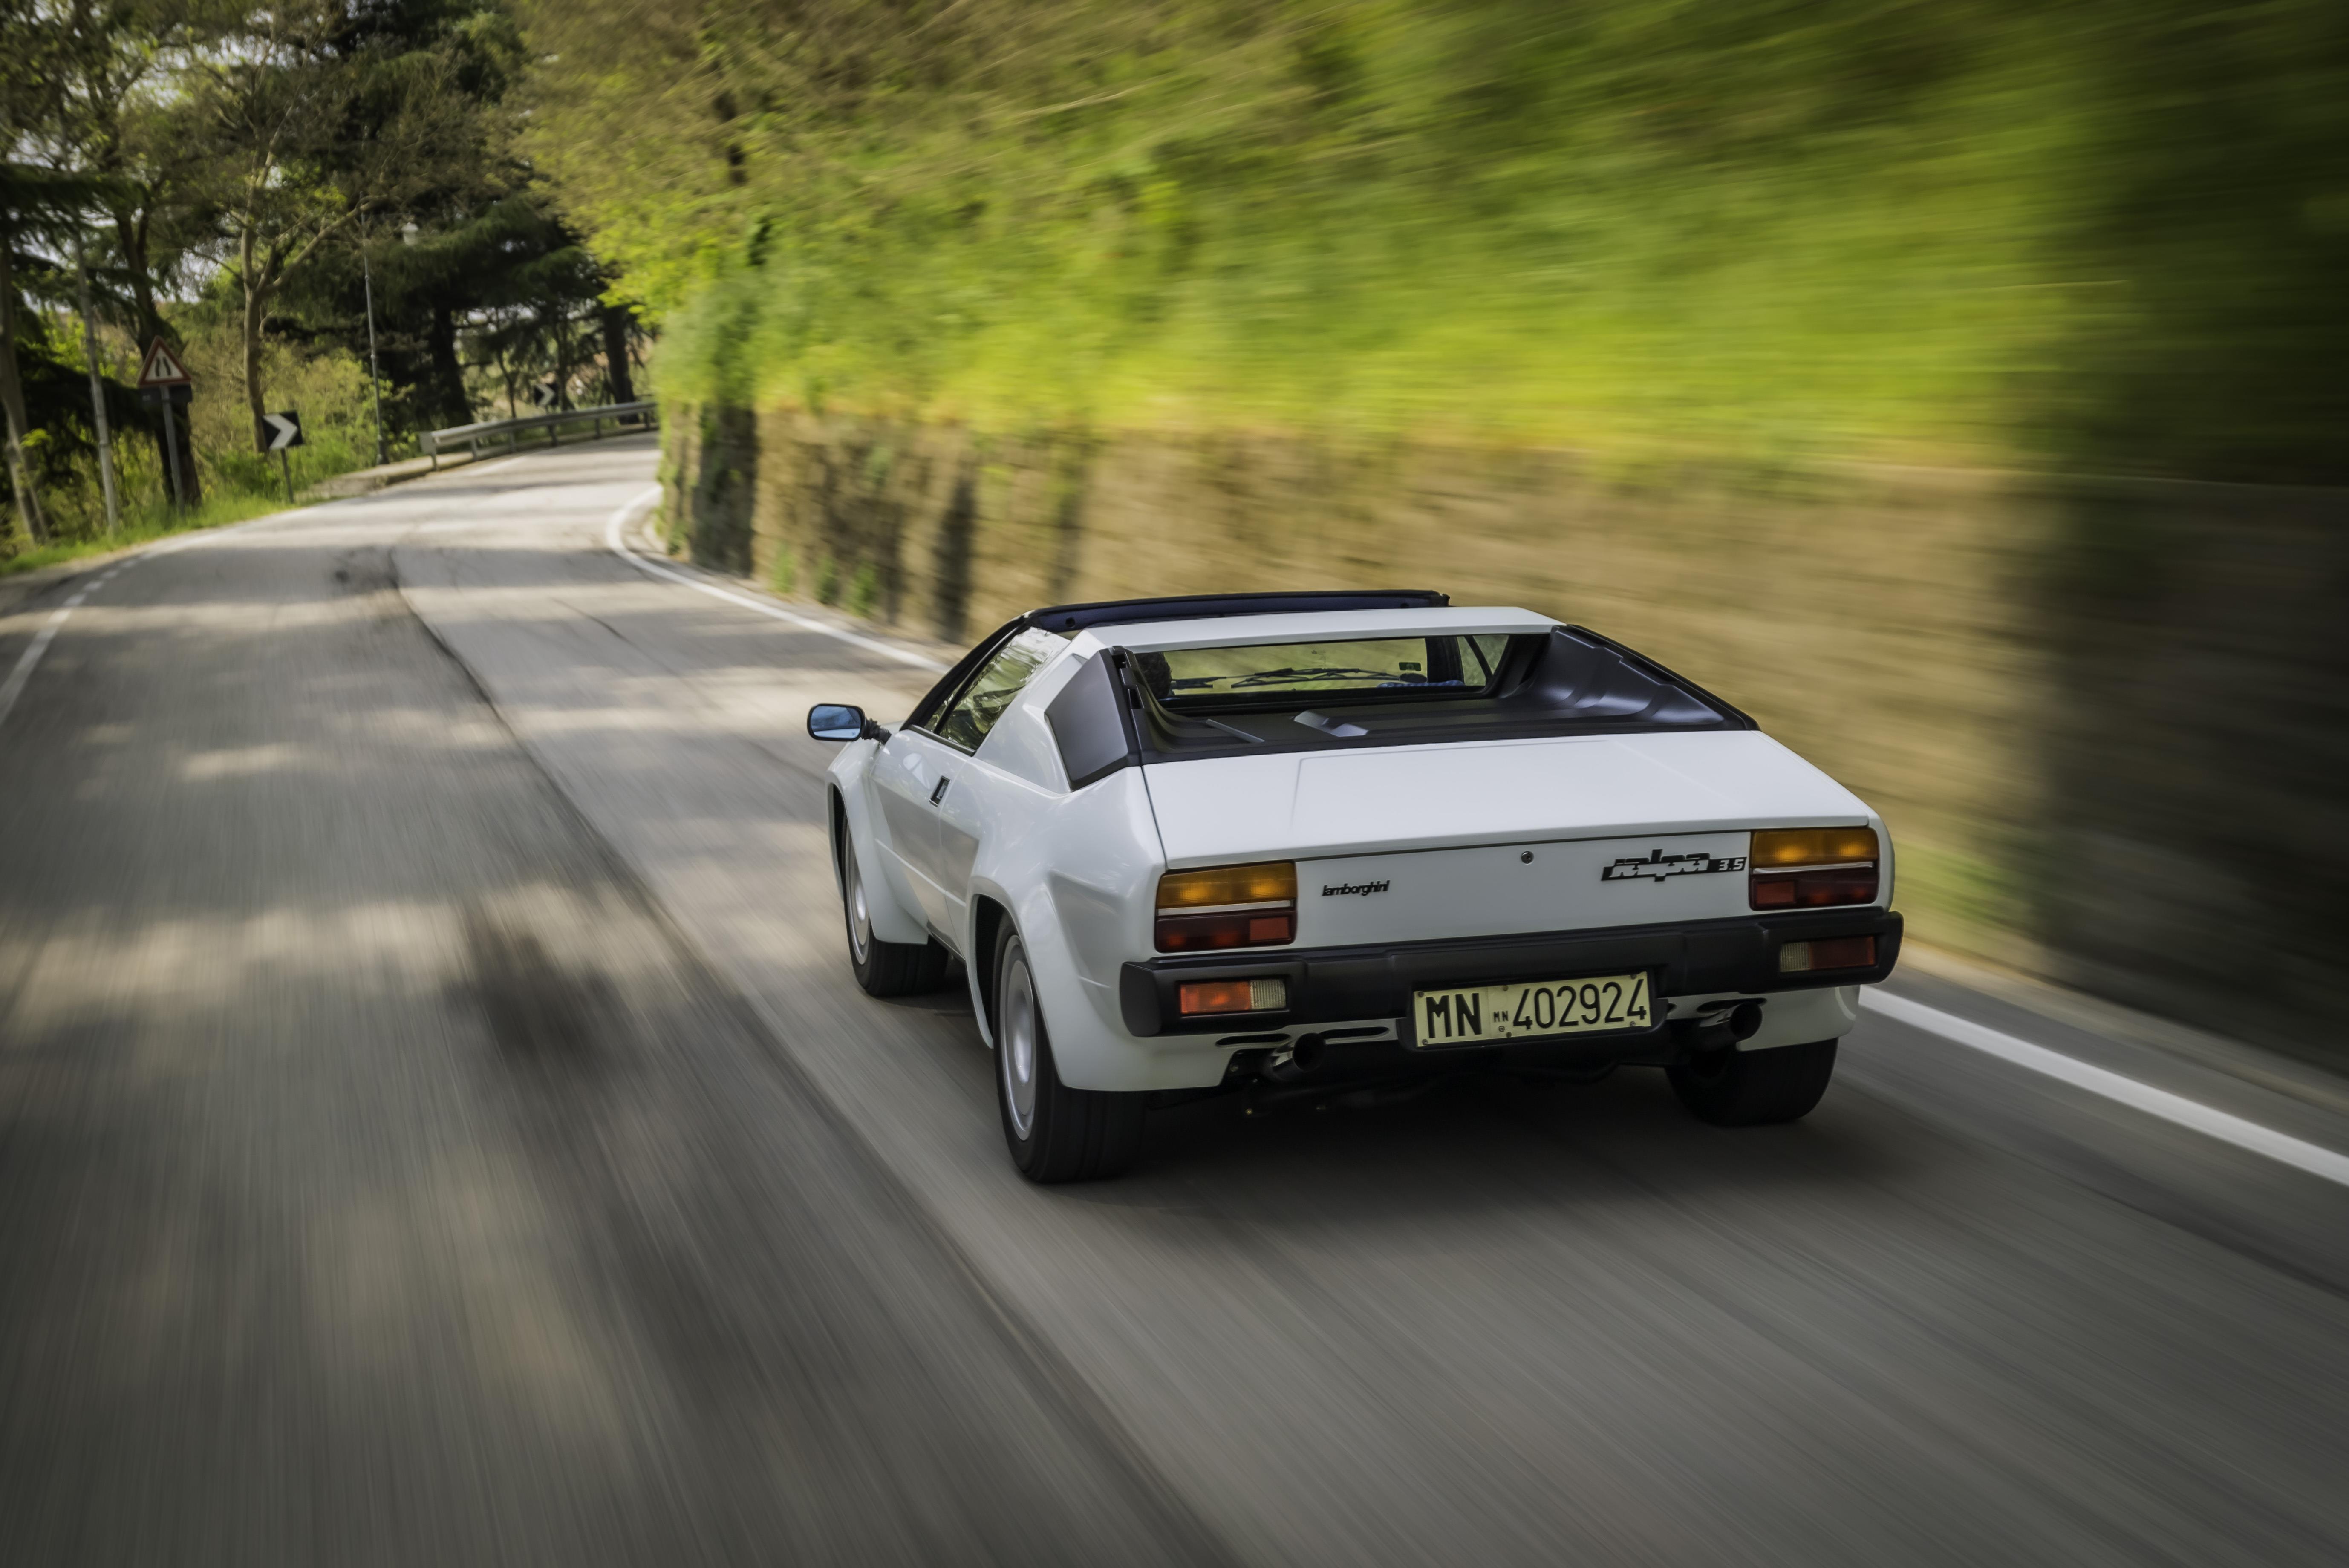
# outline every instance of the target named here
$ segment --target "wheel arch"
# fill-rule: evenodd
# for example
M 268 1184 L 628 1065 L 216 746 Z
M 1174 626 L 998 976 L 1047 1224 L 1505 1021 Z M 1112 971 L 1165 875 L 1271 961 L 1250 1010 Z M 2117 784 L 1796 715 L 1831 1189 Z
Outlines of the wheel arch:
M 1005 928 L 1019 929 L 1007 907 L 994 896 L 975 892 L 970 900 L 972 951 L 965 965 L 974 991 L 975 1008 L 982 1032 L 991 1048 L 995 1041 L 995 1011 L 998 983 L 996 948 Z
M 843 855 L 849 851 L 849 827 L 846 802 L 837 784 L 827 782 L 827 832 L 831 860 L 836 884 L 844 895 L 846 879 Z

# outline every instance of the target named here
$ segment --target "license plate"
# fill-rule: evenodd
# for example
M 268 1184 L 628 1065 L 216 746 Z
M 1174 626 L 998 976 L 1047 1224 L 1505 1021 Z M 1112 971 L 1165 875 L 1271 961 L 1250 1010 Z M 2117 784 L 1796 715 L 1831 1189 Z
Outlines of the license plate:
M 1629 974 L 1418 991 L 1413 994 L 1413 1020 L 1416 1046 L 1430 1047 L 1596 1033 L 1643 1030 L 1652 1026 L 1650 976 L 1645 971 Z

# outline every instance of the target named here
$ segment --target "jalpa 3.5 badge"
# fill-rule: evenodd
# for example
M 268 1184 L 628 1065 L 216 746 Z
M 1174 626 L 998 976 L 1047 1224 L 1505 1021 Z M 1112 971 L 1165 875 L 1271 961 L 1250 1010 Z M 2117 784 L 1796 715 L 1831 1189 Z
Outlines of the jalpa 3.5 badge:
M 1642 858 L 1619 858 L 1602 868 L 1602 880 L 1611 882 L 1646 879 L 1660 882 L 1673 876 L 1742 872 L 1747 867 L 1746 856 L 1717 857 L 1702 852 L 1665 855 L 1660 847 Z

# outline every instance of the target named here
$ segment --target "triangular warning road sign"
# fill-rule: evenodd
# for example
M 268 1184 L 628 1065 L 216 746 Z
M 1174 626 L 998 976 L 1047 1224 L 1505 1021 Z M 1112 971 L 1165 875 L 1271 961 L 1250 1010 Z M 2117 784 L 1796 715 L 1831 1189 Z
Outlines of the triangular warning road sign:
M 190 385 L 192 378 L 172 353 L 162 338 L 157 337 L 147 351 L 138 382 L 140 387 Z

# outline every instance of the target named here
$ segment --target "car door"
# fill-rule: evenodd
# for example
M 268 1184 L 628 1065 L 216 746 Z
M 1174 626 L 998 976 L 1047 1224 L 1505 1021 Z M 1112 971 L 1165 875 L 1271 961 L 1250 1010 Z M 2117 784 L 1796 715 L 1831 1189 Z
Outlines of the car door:
M 922 730 L 907 727 L 897 730 L 877 753 L 868 777 L 886 832 L 887 847 L 923 919 L 936 930 L 951 931 L 949 903 L 935 878 L 938 799 L 961 756 Z
M 958 933 L 965 928 L 972 869 L 997 813 L 993 798 L 1005 786 L 1001 773 L 977 755 L 999 720 L 1038 673 L 1067 645 L 1063 637 L 1030 627 L 1009 638 L 948 707 L 938 723 L 938 740 L 954 754 L 935 790 L 928 880 L 941 892 L 951 921 L 939 921 L 940 930 Z

